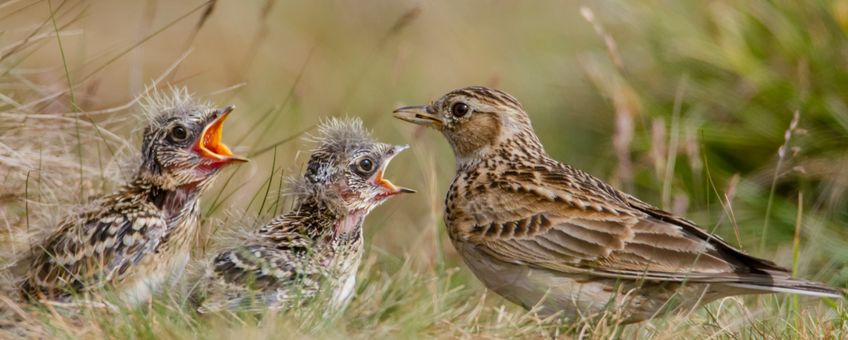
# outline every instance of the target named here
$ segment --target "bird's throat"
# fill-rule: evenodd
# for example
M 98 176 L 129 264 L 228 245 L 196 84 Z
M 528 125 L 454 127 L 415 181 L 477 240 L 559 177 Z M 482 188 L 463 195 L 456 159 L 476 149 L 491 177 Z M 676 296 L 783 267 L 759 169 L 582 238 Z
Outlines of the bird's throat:
M 155 205 L 161 210 L 169 221 L 179 215 L 181 211 L 191 203 L 197 199 L 199 188 L 198 183 L 191 183 L 191 184 L 180 186 L 172 190 L 167 190 L 155 188 L 151 190 L 150 199 L 154 205 Z
M 335 238 L 342 236 L 347 236 L 353 234 L 359 233 L 367 211 L 361 209 L 357 209 L 338 219 L 334 224 L 333 229 Z

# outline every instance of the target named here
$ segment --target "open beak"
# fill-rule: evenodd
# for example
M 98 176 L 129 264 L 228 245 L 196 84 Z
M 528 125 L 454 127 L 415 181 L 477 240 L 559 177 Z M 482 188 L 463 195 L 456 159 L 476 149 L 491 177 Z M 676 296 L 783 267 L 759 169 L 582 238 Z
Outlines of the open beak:
M 409 145 L 396 145 L 388 153 L 380 168 L 377 171 L 372 180 L 372 184 L 381 187 L 385 192 L 381 194 L 381 198 L 403 193 L 415 193 L 415 190 L 403 187 L 399 187 L 383 177 L 383 176 L 388 165 L 393 158 L 402 151 L 408 149 Z
M 233 154 L 229 148 L 225 144 L 221 142 L 223 129 L 223 124 L 229 114 L 233 111 L 235 107 L 231 105 L 215 113 L 216 118 L 204 128 L 195 146 L 195 148 L 201 156 L 214 161 L 222 163 L 237 162 L 247 162 L 247 159 Z
M 420 105 L 418 106 L 408 106 L 399 108 L 393 111 L 394 117 L 412 123 L 420 125 L 432 127 L 440 130 L 444 125 L 443 121 L 433 110 L 430 105 Z

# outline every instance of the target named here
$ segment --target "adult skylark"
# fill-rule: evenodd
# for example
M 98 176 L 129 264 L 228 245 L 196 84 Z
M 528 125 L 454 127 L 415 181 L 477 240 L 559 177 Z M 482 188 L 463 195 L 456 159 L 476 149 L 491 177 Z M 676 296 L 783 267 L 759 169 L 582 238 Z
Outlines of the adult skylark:
M 624 322 L 637 322 L 674 308 L 692 308 L 715 299 L 732 295 L 783 292 L 825 297 L 841 297 L 838 291 L 818 283 L 792 278 L 789 271 L 769 261 L 748 255 L 685 219 L 666 212 L 614 188 L 595 177 L 549 157 L 532 128 L 528 114 L 514 97 L 501 91 L 482 87 L 468 87 L 450 92 L 429 105 L 403 107 L 394 111 L 396 117 L 405 121 L 434 128 L 446 137 L 455 152 L 457 172 L 445 199 L 445 222 L 453 244 L 468 266 L 487 287 L 513 302 L 546 316 L 556 313 L 571 319 L 590 317 L 611 308 L 621 313 Z

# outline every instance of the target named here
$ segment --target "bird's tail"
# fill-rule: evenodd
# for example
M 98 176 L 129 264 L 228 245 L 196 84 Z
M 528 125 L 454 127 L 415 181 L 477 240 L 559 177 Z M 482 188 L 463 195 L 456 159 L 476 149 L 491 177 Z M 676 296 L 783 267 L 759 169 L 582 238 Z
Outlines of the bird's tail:
M 783 278 L 775 278 L 768 282 L 750 282 L 726 283 L 725 286 L 741 289 L 749 293 L 757 294 L 772 293 L 786 293 L 817 297 L 838 298 L 840 299 L 844 297 L 844 291 L 830 287 L 821 283 L 787 277 Z

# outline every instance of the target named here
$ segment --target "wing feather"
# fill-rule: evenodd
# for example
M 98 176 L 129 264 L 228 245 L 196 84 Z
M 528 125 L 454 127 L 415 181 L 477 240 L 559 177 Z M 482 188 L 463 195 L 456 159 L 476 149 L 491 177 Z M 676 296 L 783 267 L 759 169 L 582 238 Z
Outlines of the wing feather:
M 315 264 L 322 261 L 315 241 L 305 236 L 309 229 L 315 229 L 316 219 L 296 214 L 286 214 L 273 220 L 259 229 L 252 241 L 245 245 L 223 251 L 216 255 L 203 281 L 199 298 L 203 300 L 198 309 L 201 314 L 223 310 L 249 310 L 265 308 L 284 309 L 311 298 L 318 293 L 322 275 L 326 274 L 323 267 Z
M 744 282 L 747 278 L 755 281 L 770 276 L 788 277 L 788 272 L 770 261 L 754 258 L 734 248 L 719 238 L 701 229 L 691 222 L 672 215 L 618 191 L 589 175 L 564 165 L 537 166 L 532 169 L 538 175 L 528 176 L 525 171 L 509 171 L 498 178 L 495 185 L 488 185 L 490 195 L 469 196 L 467 204 L 474 219 L 455 219 L 453 228 L 459 232 L 456 236 L 475 244 L 488 254 L 503 261 L 519 263 L 550 270 L 568 272 L 583 272 L 605 277 L 674 281 L 691 280 L 707 282 Z
M 291 249 L 281 249 L 267 245 L 253 244 L 220 252 L 215 258 L 211 269 L 206 278 L 203 301 L 197 311 L 207 313 L 226 309 L 233 310 L 248 310 L 266 308 L 283 309 L 316 295 L 320 287 L 321 268 L 310 265 L 306 254 L 299 254 Z
M 166 223 L 157 209 L 151 205 L 129 206 L 117 204 L 111 209 L 100 208 L 72 216 L 60 225 L 59 230 L 50 236 L 40 245 L 32 248 L 30 267 L 25 277 L 23 292 L 29 296 L 41 295 L 53 299 L 62 299 L 74 294 L 101 287 L 108 282 L 120 281 L 127 273 L 129 268 L 154 251 L 167 227 Z

